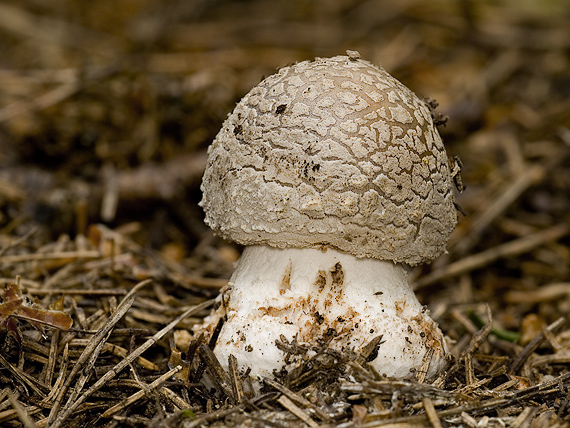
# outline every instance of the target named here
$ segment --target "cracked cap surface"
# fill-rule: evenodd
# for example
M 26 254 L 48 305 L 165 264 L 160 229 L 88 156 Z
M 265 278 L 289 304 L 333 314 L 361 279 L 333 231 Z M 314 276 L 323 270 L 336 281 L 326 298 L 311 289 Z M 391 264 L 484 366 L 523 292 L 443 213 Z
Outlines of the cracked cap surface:
M 367 257 L 416 265 L 434 259 L 442 253 L 457 220 L 446 152 L 432 119 L 429 107 L 410 90 L 386 72 L 350 52 L 350 55 L 302 62 L 281 69 L 252 89 L 238 104 L 226 120 L 209 149 L 209 157 L 202 184 L 203 198 L 200 204 L 206 213 L 205 222 L 222 237 L 245 245 L 268 245 L 274 247 L 320 248 L 329 247 L 361 257 Z

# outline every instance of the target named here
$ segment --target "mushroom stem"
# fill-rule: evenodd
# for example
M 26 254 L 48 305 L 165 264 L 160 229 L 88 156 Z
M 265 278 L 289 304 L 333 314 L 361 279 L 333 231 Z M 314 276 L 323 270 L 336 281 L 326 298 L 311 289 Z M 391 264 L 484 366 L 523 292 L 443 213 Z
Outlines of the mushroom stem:
M 234 354 L 242 365 L 252 368 L 253 374 L 267 376 L 284 365 L 284 355 L 274 344 L 283 334 L 289 341 L 296 337 L 299 343 L 317 344 L 321 338 L 335 336 L 329 346 L 336 350 L 358 352 L 376 336 L 384 336 L 378 355 L 371 363 L 380 373 L 390 377 L 404 377 L 413 369 L 419 369 L 427 352 L 432 348 L 434 352 L 427 376 L 435 375 L 446 364 L 445 355 L 447 350 L 442 333 L 425 308 L 418 301 L 408 281 L 405 267 L 401 264 L 369 258 L 360 258 L 331 249 L 281 249 L 257 245 L 246 247 L 226 290 L 224 303 L 213 317 L 227 316 L 214 351 L 221 362 L 227 361 L 230 354 Z

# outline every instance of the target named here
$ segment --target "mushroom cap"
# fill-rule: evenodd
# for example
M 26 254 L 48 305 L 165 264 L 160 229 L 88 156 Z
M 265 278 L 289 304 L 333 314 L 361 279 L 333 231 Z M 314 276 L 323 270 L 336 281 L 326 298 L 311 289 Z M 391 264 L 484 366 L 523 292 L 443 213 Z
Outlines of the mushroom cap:
M 244 245 L 267 245 L 279 248 L 333 248 L 353 255 L 416 265 L 434 259 L 442 253 L 457 221 L 449 166 L 445 149 L 433 121 L 429 106 L 383 69 L 361 59 L 352 51 L 348 55 L 302 62 L 283 68 L 254 87 L 236 106 L 223 125 L 209 149 L 209 157 L 202 184 L 203 198 L 200 204 L 204 210 L 206 223 L 222 237 Z

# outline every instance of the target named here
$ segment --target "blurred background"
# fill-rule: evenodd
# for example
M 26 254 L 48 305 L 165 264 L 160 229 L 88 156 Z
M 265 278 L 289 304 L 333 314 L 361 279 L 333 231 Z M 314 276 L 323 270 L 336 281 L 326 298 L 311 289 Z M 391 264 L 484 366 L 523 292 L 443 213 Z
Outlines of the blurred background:
M 363 58 L 382 66 L 419 95 L 435 99 L 448 121 L 440 130 L 450 156 L 461 159 L 464 192 L 456 197 L 462 213 L 446 257 L 412 272 L 421 301 L 429 303 L 435 318 L 444 323 L 454 308 L 489 302 L 498 325 L 524 333 L 570 313 L 570 196 L 570 3 L 566 0 L 233 0 L 50 0 L 3 0 L 0 6 L 0 249 L 32 231 L 39 244 L 88 233 L 89 224 L 103 223 L 200 277 L 227 278 L 241 249 L 215 238 L 202 221 L 199 184 L 206 157 L 205 151 L 236 102 L 254 85 L 281 66 L 307 59 L 343 54 L 347 49 L 358 50 Z M 443 328 L 453 338 L 453 327 Z

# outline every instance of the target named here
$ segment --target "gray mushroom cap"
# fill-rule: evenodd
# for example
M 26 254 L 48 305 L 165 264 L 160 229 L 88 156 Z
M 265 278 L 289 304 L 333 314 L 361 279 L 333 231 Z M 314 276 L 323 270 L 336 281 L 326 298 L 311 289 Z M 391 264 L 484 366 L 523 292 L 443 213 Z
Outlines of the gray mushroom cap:
M 433 259 L 442 254 L 457 220 L 447 155 L 431 116 L 430 108 L 410 90 L 382 69 L 349 51 L 349 55 L 303 62 L 283 68 L 257 85 L 240 101 L 224 123 L 209 150 L 209 158 L 202 184 L 203 198 L 200 204 L 206 213 L 205 222 L 222 237 L 244 245 L 267 245 L 279 248 L 333 248 L 353 255 L 416 265 Z

